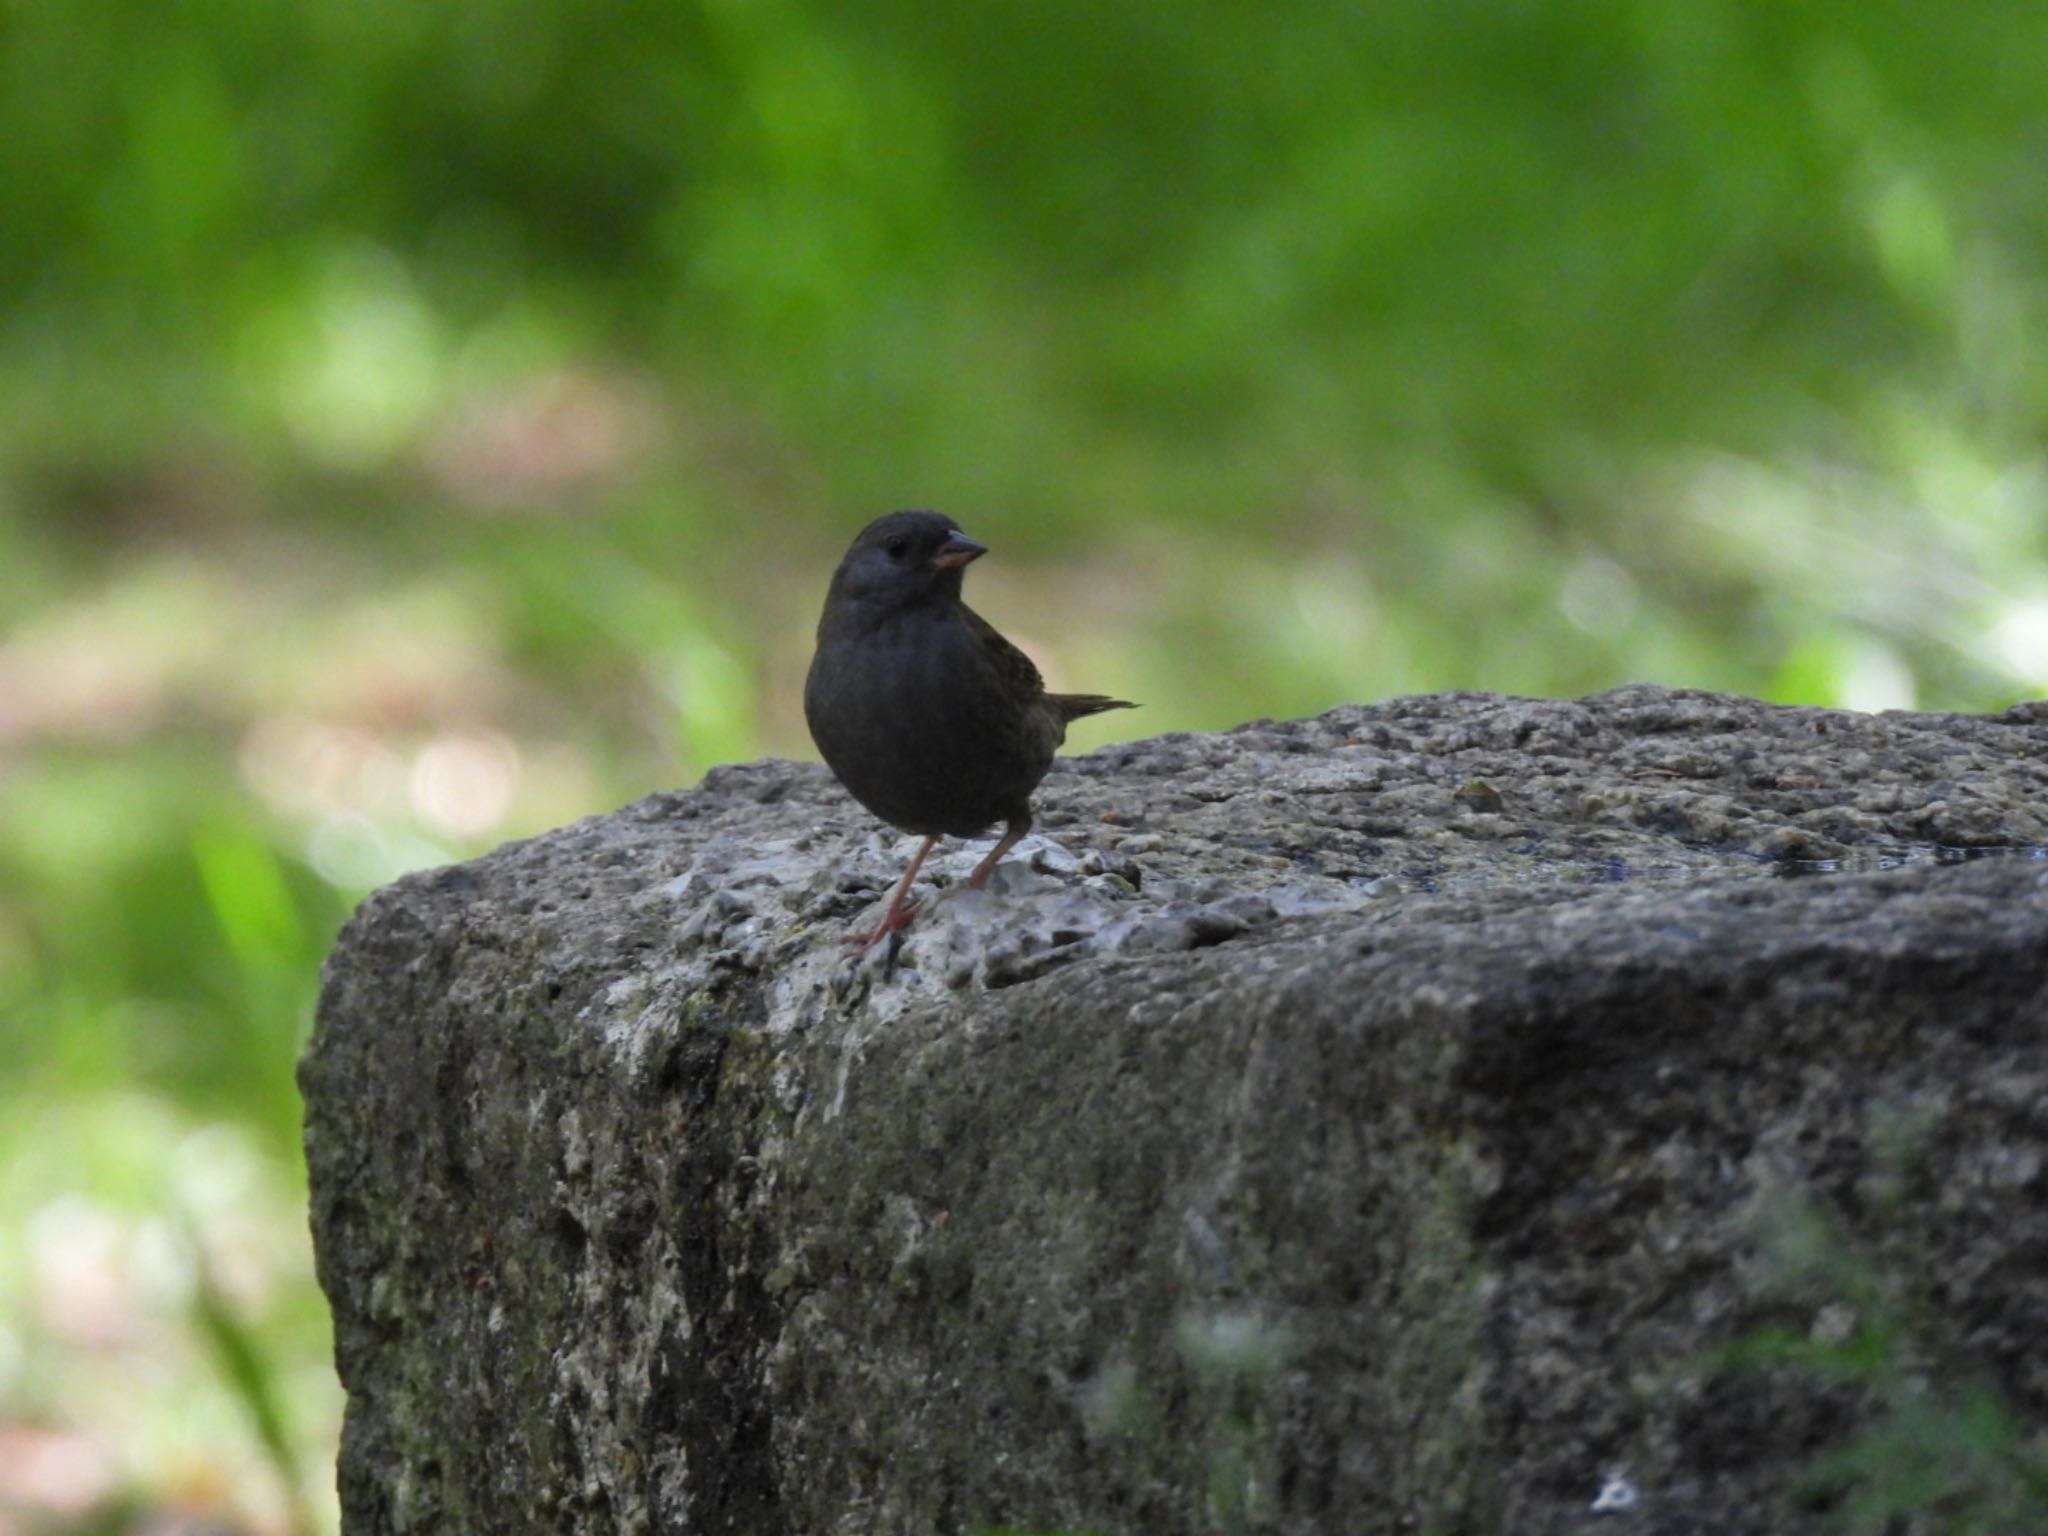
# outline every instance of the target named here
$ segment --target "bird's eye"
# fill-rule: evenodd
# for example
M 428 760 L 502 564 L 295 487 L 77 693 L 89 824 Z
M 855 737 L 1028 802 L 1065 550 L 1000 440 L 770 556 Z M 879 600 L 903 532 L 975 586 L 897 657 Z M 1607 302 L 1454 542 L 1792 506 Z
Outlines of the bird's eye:
M 909 546 L 906 537 L 899 535 L 891 537 L 885 541 L 885 550 L 891 557 L 900 558 Z

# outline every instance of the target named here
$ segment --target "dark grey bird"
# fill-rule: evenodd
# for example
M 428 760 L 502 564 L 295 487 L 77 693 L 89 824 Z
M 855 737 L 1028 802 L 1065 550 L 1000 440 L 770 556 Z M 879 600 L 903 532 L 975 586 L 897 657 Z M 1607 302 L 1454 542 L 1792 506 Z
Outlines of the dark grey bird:
M 905 927 L 916 909 L 906 895 L 939 836 L 971 837 L 1002 821 L 1004 834 L 968 878 L 968 887 L 983 887 L 999 860 L 1032 827 L 1030 796 L 1048 769 L 1071 721 L 1106 710 L 1137 707 L 1109 696 L 1049 694 L 1034 663 L 961 600 L 964 568 L 987 551 L 946 517 L 930 511 L 900 511 L 876 519 L 856 537 L 832 578 L 805 687 L 805 714 L 813 739 L 832 772 L 859 803 L 887 823 L 924 838 L 875 929 L 849 936 L 865 946 Z

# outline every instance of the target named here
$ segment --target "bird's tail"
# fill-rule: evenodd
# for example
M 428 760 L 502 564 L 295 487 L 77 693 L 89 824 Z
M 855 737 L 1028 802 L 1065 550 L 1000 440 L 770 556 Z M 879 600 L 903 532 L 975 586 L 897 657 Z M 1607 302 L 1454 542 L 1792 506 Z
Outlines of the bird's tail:
M 1139 706 L 1131 702 L 1100 695 L 1047 694 L 1045 698 L 1063 723 L 1109 710 L 1135 708 Z

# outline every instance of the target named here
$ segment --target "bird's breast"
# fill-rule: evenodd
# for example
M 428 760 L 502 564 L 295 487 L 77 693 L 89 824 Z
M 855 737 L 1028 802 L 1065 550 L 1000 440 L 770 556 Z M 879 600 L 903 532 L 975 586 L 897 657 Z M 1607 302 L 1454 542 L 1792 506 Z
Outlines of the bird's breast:
M 1032 707 L 1007 693 L 966 623 L 953 616 L 920 612 L 898 615 L 860 634 L 822 640 L 806 685 L 806 711 L 813 736 L 827 763 L 850 792 L 874 813 L 906 830 L 968 835 L 1019 812 L 1051 761 L 1052 744 Z

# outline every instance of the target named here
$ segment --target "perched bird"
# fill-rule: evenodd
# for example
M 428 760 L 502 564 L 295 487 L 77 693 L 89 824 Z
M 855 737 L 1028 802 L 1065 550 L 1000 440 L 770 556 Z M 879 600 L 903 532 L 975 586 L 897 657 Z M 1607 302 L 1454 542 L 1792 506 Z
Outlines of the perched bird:
M 857 801 L 884 821 L 924 839 L 891 897 L 878 927 L 848 939 L 867 946 L 906 926 L 915 908 L 906 894 L 939 836 L 970 837 L 1001 820 L 1005 832 L 967 880 L 968 887 L 983 887 L 999 860 L 1032 826 L 1029 797 L 1047 771 L 1071 721 L 1097 712 L 1136 706 L 1107 696 L 1049 694 L 1033 662 L 962 601 L 963 568 L 987 551 L 941 514 L 902 510 L 876 519 L 856 537 L 832 578 L 805 687 L 805 714 L 813 739 L 831 770 Z

